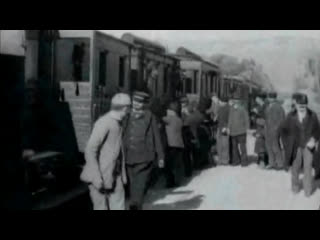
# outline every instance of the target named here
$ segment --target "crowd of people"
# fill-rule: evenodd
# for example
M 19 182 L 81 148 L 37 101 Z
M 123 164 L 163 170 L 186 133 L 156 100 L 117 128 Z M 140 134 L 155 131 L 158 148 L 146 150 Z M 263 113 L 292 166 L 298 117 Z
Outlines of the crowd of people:
M 295 93 L 292 98 L 292 109 L 287 115 L 278 100 L 277 92 L 257 95 L 254 102 L 249 109 L 243 105 L 243 101 L 234 93 L 231 98 L 223 97 L 219 98 L 215 95 L 211 98 L 204 98 L 197 101 L 191 101 L 186 97 L 164 101 L 155 98 L 151 103 L 150 94 L 137 91 L 132 96 L 122 93 L 116 94 L 113 98 L 111 104 L 111 110 L 96 122 L 85 152 L 86 164 L 80 178 L 89 184 L 91 198 L 95 210 L 142 210 L 145 197 L 154 176 L 154 169 L 161 169 L 166 181 L 166 188 L 180 187 L 185 177 L 191 177 L 195 170 L 226 165 L 247 167 L 250 163 L 247 151 L 247 137 L 250 130 L 254 129 L 255 145 L 255 151 L 259 166 L 267 170 L 291 170 L 292 182 L 292 191 L 297 194 L 303 188 L 306 196 L 311 196 L 315 189 L 315 177 L 320 174 L 317 165 L 318 144 L 320 137 L 320 126 L 317 116 L 308 106 L 308 98 L 305 94 Z M 299 181 L 301 170 L 304 174 L 303 182 Z

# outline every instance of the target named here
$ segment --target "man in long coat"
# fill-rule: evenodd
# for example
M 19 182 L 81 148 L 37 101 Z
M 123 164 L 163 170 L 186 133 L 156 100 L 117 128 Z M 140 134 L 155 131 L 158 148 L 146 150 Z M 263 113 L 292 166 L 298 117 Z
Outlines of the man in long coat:
M 266 95 L 264 94 L 259 95 L 261 96 L 257 96 L 256 101 L 256 106 L 253 108 L 253 112 L 255 116 L 256 133 L 255 134 L 256 139 L 255 148 L 255 152 L 258 156 L 258 161 L 259 165 L 263 168 L 266 166 L 267 162 L 266 146 L 265 137 L 266 133 L 265 132 L 265 111 L 267 107 L 267 105 L 265 101 Z
M 138 91 L 133 94 L 133 108 L 125 124 L 124 141 L 126 160 L 126 164 L 129 177 L 129 210 L 142 210 L 145 194 L 147 193 L 149 180 L 155 163 L 157 163 L 160 168 L 164 168 L 164 153 L 159 130 L 159 125 L 156 118 L 147 107 L 150 97 L 148 93 L 144 92 L 138 92 Z
M 285 154 L 284 155 L 285 159 L 284 160 L 284 167 L 287 172 L 291 166 L 294 159 L 295 154 L 294 149 L 296 149 L 296 145 L 297 133 L 293 131 L 289 131 L 288 129 L 292 129 L 294 126 L 293 127 L 294 121 L 290 118 L 294 117 L 297 111 L 296 108 L 296 99 L 300 96 L 297 92 L 292 95 L 292 103 L 290 111 L 287 115 L 286 119 L 282 122 L 280 127 L 279 129 L 279 133 L 282 145 L 283 146 L 281 146 Z
M 288 116 L 286 120 L 289 124 L 281 126 L 286 132 L 287 130 L 290 136 L 292 132 L 296 134 L 291 136 L 296 137 L 295 144 L 293 148 L 293 156 L 294 160 L 292 166 L 292 191 L 296 193 L 300 192 L 301 184 L 299 178 L 300 172 L 302 168 L 304 174 L 303 181 L 303 188 L 306 196 L 308 197 L 312 195 L 314 188 L 314 177 L 312 172 L 313 170 L 314 153 L 316 152 L 320 136 L 320 127 L 317 115 L 307 107 L 308 105 L 308 98 L 305 94 L 301 94 L 296 100 L 297 104 L 297 111 L 289 116 Z
M 281 123 L 285 118 L 285 113 L 283 108 L 277 101 L 277 93 L 273 92 L 269 94 L 269 100 L 270 104 L 266 110 L 265 116 L 266 124 L 266 145 L 268 156 L 269 162 L 268 169 L 282 169 L 284 166 L 284 160 L 282 156 L 281 146 L 280 139 L 277 134 Z

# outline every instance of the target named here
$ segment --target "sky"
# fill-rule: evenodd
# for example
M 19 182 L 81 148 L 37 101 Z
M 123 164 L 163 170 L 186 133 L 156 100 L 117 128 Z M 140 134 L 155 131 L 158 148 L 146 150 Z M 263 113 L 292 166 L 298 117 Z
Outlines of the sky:
M 320 30 L 100 30 L 107 33 L 120 37 L 123 33 L 130 32 L 140 36 L 148 38 L 152 40 L 156 40 L 161 41 L 164 45 L 173 46 L 180 42 L 195 41 L 201 39 L 201 41 L 229 41 L 237 39 L 238 40 L 254 40 L 264 38 L 277 37 L 281 36 L 300 37 L 308 37 L 320 39 Z
M 236 57 L 240 60 L 246 58 L 252 58 L 262 65 L 265 73 L 268 74 L 274 86 L 280 90 L 290 90 L 294 88 L 294 77 L 305 52 L 319 52 L 320 48 L 320 30 L 100 30 L 117 37 L 121 37 L 123 33 L 130 32 L 138 36 L 159 42 L 171 52 L 175 52 L 178 47 L 183 46 L 205 57 L 209 57 L 214 54 L 224 54 Z

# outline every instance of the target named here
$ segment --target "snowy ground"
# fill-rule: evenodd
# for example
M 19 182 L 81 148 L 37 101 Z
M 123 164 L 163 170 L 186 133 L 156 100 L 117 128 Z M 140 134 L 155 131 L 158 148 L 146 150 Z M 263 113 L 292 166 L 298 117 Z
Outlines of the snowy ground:
M 317 210 L 320 205 L 320 189 L 310 198 L 306 198 L 303 192 L 295 196 L 291 191 L 290 174 L 285 172 L 269 171 L 260 169 L 255 163 L 250 166 L 245 168 L 227 166 L 208 169 L 197 173 L 191 180 L 187 180 L 183 187 L 171 190 L 158 189 L 150 191 L 145 208 L 149 210 Z M 252 155 L 253 151 L 252 146 L 254 146 L 254 137 L 248 136 L 248 152 Z

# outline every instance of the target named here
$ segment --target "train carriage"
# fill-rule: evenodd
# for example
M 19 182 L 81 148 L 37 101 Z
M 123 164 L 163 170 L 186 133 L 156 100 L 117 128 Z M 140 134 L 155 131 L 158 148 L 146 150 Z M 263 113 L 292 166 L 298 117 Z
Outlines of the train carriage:
M 178 85 L 180 81 L 180 77 L 179 73 L 180 69 L 179 60 L 168 53 L 164 46 L 156 42 L 145 39 L 134 35 L 130 33 L 125 33 L 121 39 L 135 46 L 134 47 L 131 56 L 131 89 L 145 89 L 149 91 L 153 97 L 161 97 L 165 95 L 171 98 L 176 97 L 179 93 Z
M 183 80 L 182 78 L 183 86 L 183 93 L 189 96 L 190 99 L 198 99 L 201 97 L 209 97 L 214 93 L 220 96 L 221 88 L 221 81 L 220 77 L 221 73 L 219 67 L 213 63 L 205 60 L 198 55 L 183 47 L 180 47 L 176 52 L 175 56 L 180 59 L 180 67 L 183 73 Z
M 79 148 L 80 152 L 83 152 L 94 122 L 102 115 L 108 111 L 111 99 L 113 94 L 120 91 L 125 92 L 130 92 L 130 70 L 132 45 L 121 40 L 97 31 L 60 30 L 61 38 L 57 41 L 56 63 L 57 61 L 56 72 L 56 81 L 60 83 L 60 87 L 64 95 L 65 100 L 69 103 L 72 115 Z

